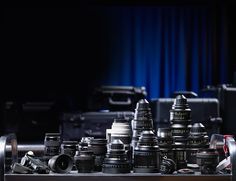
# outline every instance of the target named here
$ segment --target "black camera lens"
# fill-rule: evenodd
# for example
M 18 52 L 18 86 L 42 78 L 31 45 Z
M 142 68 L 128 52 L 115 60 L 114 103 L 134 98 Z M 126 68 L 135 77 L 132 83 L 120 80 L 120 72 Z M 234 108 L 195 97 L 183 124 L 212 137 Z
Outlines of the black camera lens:
M 47 163 L 48 161 L 52 156 L 59 155 L 61 150 L 60 151 L 61 141 L 61 137 L 60 133 L 46 133 L 45 136 L 44 143 L 45 147 L 44 152 L 44 158 Z
M 153 122 L 151 110 L 149 104 L 149 103 L 146 99 L 142 99 L 137 103 L 135 111 L 134 118 L 132 121 L 132 129 L 133 133 L 132 140 L 132 145 L 134 149 L 136 146 L 142 131 L 147 130 L 153 130 Z
M 109 145 L 108 149 L 108 153 L 107 153 L 103 163 L 102 172 L 105 173 L 115 174 L 124 173 L 130 173 L 130 164 L 128 160 L 126 150 L 125 152 L 124 144 L 119 140 L 113 140 Z
M 107 129 L 107 136 L 110 144 L 113 140 L 121 140 L 124 145 L 125 149 L 127 152 L 128 158 L 131 164 L 132 156 L 132 152 L 130 144 L 131 144 L 132 135 L 132 131 L 131 127 L 130 120 L 125 118 L 118 118 L 120 119 L 115 119 L 112 125 L 111 129 Z
M 62 146 L 62 153 L 65 154 L 70 155 L 68 156 L 74 157 L 77 149 L 78 149 L 78 142 L 76 141 L 63 141 Z
M 163 157 L 160 165 L 160 172 L 163 174 L 172 174 L 176 169 L 176 165 L 174 161 L 173 160 L 166 157 Z
M 170 120 L 171 124 L 172 132 L 173 137 L 184 138 L 185 138 L 188 136 L 190 129 L 189 130 L 191 123 L 191 109 L 190 109 L 188 104 L 187 103 L 187 99 L 182 95 L 178 95 L 174 101 L 174 105 L 173 103 L 172 108 L 170 111 Z
M 60 154 L 62 155 L 58 155 L 53 157 L 48 161 L 48 165 L 53 172 L 58 173 L 68 173 L 72 170 L 73 164 L 73 160 L 70 156 L 65 154 Z
M 218 152 L 214 149 L 208 148 L 204 149 L 202 149 L 198 151 L 196 156 L 197 162 L 197 163 L 200 167 L 200 170 L 202 174 L 212 174 L 216 173 L 216 166 L 218 165 L 219 161 L 219 156 Z
M 60 133 L 47 133 L 46 132 L 44 141 L 45 149 L 45 155 L 50 156 L 58 155 L 60 152 L 61 138 Z
M 105 139 L 92 139 L 91 142 L 91 149 L 93 152 L 95 156 L 95 161 L 94 170 L 97 171 L 102 171 L 102 166 L 105 156 L 107 152 L 107 140 Z
M 182 169 L 187 167 L 187 163 L 186 158 L 187 160 L 186 153 L 186 148 L 187 140 L 191 127 L 191 110 L 188 105 L 187 100 L 184 95 L 178 95 L 175 99 L 171 109 L 170 112 L 170 122 L 171 124 L 172 134 L 174 142 L 173 146 L 174 154 L 174 158 L 177 168 L 178 169 Z
M 108 139 L 109 143 L 116 139 L 122 140 L 123 144 L 130 144 L 131 142 L 132 136 L 132 132 L 131 125 L 129 119 L 121 118 L 117 119 L 115 119 L 110 130 L 107 131 L 110 133 L 110 139 Z
M 172 130 L 169 128 L 158 128 L 157 133 L 157 139 L 160 150 L 160 159 L 163 159 L 161 158 L 166 157 L 172 159 L 174 158 L 173 155 L 174 154 L 172 148 L 173 143 Z
M 79 173 L 90 173 L 94 171 L 95 159 L 95 157 L 92 151 L 87 149 L 88 150 L 85 150 L 77 151 L 75 156 L 74 158 L 77 169 Z
M 143 131 L 136 146 L 134 150 L 134 164 L 133 168 L 134 172 L 141 173 L 152 173 L 159 172 L 159 156 L 160 158 L 159 152 L 159 148 L 157 143 L 157 139 L 153 132 L 154 131 Z
M 173 144 L 174 158 L 176 164 L 176 168 L 179 170 L 180 169 L 187 168 L 186 150 L 186 140 L 178 140 L 178 142 L 176 142 Z
M 206 148 L 210 147 L 209 146 L 209 139 L 207 133 L 203 124 L 199 123 L 194 123 L 190 131 L 190 133 L 187 142 L 187 160 L 189 164 L 196 164 L 196 155 L 199 149 Z

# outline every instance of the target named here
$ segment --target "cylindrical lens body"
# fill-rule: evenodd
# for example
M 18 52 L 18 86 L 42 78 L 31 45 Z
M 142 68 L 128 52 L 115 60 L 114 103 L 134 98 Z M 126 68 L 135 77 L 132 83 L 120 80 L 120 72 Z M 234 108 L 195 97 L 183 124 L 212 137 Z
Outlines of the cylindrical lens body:
M 139 173 L 152 173 L 159 172 L 159 161 L 160 157 L 159 152 L 159 148 L 157 144 L 157 139 L 153 132 L 151 131 L 143 131 L 136 146 L 134 150 L 134 160 L 133 171 Z
M 189 164 L 196 164 L 196 155 L 199 150 L 203 148 L 208 148 L 209 146 L 209 139 L 206 131 L 204 126 L 200 123 L 195 123 L 192 127 L 190 131 L 190 133 L 187 142 L 187 160 Z
M 62 146 L 62 153 L 65 154 L 70 155 L 68 156 L 74 157 L 76 152 L 78 148 L 78 142 L 76 141 L 63 141 Z
M 60 151 L 61 141 L 61 137 L 60 133 L 46 133 L 45 136 L 44 143 L 45 147 L 44 152 L 44 158 L 47 163 L 48 161 L 48 160 L 52 157 L 56 155 L 59 155 L 61 150 Z
M 174 157 L 172 147 L 173 143 L 172 130 L 169 128 L 158 128 L 157 133 L 157 137 L 158 145 L 160 149 L 160 159 L 162 160 L 163 157 L 173 159 Z
M 94 156 L 92 151 L 90 150 L 85 150 L 81 151 L 77 151 L 75 156 L 74 159 L 75 160 L 75 164 L 79 173 L 90 173 L 94 171 L 95 160 L 95 156 Z
M 112 125 L 111 129 L 109 129 L 107 135 L 110 134 L 110 139 L 109 137 L 110 142 L 109 143 L 113 141 L 114 140 L 121 140 L 124 145 L 124 147 L 127 153 L 128 157 L 128 158 L 131 164 L 132 158 L 132 150 L 130 145 L 131 143 L 132 135 L 132 131 L 131 127 L 130 120 L 126 118 L 118 118 L 120 119 L 115 119 Z
M 109 145 L 108 149 L 108 153 L 107 153 L 103 163 L 102 172 L 105 173 L 115 174 L 124 173 L 130 173 L 130 164 L 128 160 L 126 150 L 125 152 L 124 144 L 119 140 L 113 140 Z
M 218 152 L 214 149 L 206 148 L 208 149 L 202 149 L 198 151 L 196 156 L 197 160 L 197 164 L 200 166 L 200 170 L 202 174 L 212 174 L 216 173 L 216 166 L 218 165 L 219 161 L 219 156 Z
M 102 166 L 105 156 L 107 152 L 107 140 L 105 139 L 92 139 L 91 142 L 91 149 L 93 152 L 95 156 L 95 161 L 94 170 L 97 171 L 102 171 Z
M 151 111 L 149 104 L 149 103 L 146 99 L 142 99 L 137 103 L 136 107 L 134 117 L 131 124 L 133 133 L 132 136 L 132 143 L 133 151 L 136 146 L 140 136 L 141 136 L 142 131 L 147 130 L 153 130 L 153 121 Z
M 62 155 L 58 155 L 53 157 L 48 161 L 48 165 L 53 172 L 58 173 L 68 173 L 72 170 L 73 164 L 73 160 L 70 156 L 65 154 L 60 154 Z
M 176 165 L 177 170 L 184 168 L 187 168 L 186 150 L 186 142 L 184 141 L 182 142 L 175 142 L 175 144 L 173 146 L 174 154 L 174 158 Z
M 187 99 L 182 95 L 178 95 L 175 99 L 171 109 L 170 112 L 170 120 L 172 132 L 172 134 L 174 142 L 173 146 L 175 163 L 176 163 L 177 167 L 177 169 L 182 169 L 187 167 L 187 163 L 186 158 L 187 160 L 186 153 L 186 148 L 187 140 L 191 127 L 191 109 L 190 109 L 188 104 L 187 103 Z

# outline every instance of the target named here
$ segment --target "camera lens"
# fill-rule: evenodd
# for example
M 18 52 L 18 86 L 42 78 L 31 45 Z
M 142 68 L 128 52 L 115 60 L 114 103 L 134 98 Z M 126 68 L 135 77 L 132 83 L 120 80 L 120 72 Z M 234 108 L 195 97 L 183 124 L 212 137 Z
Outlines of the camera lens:
M 60 154 L 61 138 L 61 137 L 60 133 L 47 133 L 45 134 L 44 145 L 45 145 L 44 154 L 45 155 L 44 158 L 46 162 L 53 156 L 58 155 Z
M 68 173 L 72 170 L 73 164 L 73 160 L 70 156 L 65 154 L 60 154 L 62 155 L 58 155 L 51 158 L 48 162 L 48 164 L 51 170 L 56 173 Z
M 159 148 L 157 144 L 157 139 L 153 132 L 154 131 L 143 131 L 136 146 L 134 150 L 134 169 L 133 167 L 134 172 L 141 173 L 154 173 L 159 171 L 159 156 L 160 158 L 159 152 Z
M 188 136 L 190 129 L 189 131 L 189 127 L 191 123 L 191 109 L 190 109 L 188 104 L 187 103 L 187 99 L 182 95 L 178 95 L 174 101 L 174 105 L 173 103 L 172 108 L 170 111 L 170 120 L 171 124 L 172 132 L 173 137 L 181 138 L 185 138 Z
M 102 166 L 105 156 L 107 152 L 107 140 L 105 139 L 92 139 L 91 142 L 91 149 L 93 152 L 95 156 L 95 161 L 94 170 L 97 171 L 102 171 Z
M 160 165 L 160 172 L 163 174 L 172 174 L 176 169 L 176 165 L 174 161 L 173 160 L 166 157 L 163 157 Z
M 110 133 L 111 134 L 110 137 L 110 142 L 111 142 L 116 139 L 120 139 L 123 143 L 124 144 L 130 144 L 131 142 L 132 133 L 131 126 L 129 120 L 130 119 L 124 119 L 126 118 L 122 119 L 121 118 L 119 119 L 115 119 L 112 125 Z
M 126 151 L 125 150 L 124 145 L 121 140 L 113 140 L 109 145 L 108 149 L 108 153 L 107 153 L 103 163 L 102 172 L 105 173 L 117 174 L 122 173 L 130 173 L 130 164 L 128 160 Z
M 70 155 L 68 156 L 74 157 L 77 149 L 77 146 L 78 142 L 76 141 L 63 141 L 62 146 L 62 153 L 65 154 Z
M 95 161 L 95 157 L 92 151 L 87 149 L 88 150 L 85 150 L 77 151 L 75 156 L 74 158 L 77 169 L 79 173 L 89 173 L 93 172 L 94 168 Z
M 145 130 L 153 130 L 153 123 L 151 111 L 149 104 L 149 103 L 146 99 L 142 99 L 137 103 L 135 111 L 134 118 L 132 121 L 132 129 L 133 133 L 132 140 L 132 145 L 134 149 L 136 146 L 142 131 Z
M 206 149 L 202 149 L 198 151 L 196 156 L 197 160 L 197 164 L 200 166 L 200 170 L 202 174 L 214 174 L 216 171 L 216 166 L 218 165 L 219 161 L 219 156 L 218 152 L 214 149 L 208 148 L 204 148 Z
M 173 146 L 174 155 L 174 159 L 176 164 L 176 166 L 178 170 L 183 168 L 187 168 L 186 152 L 186 140 L 178 140 L 178 142 L 175 142 Z
M 186 168 L 187 167 L 186 156 L 186 148 L 187 140 L 191 126 L 191 109 L 190 109 L 188 104 L 187 103 L 187 99 L 182 95 L 178 95 L 175 99 L 171 109 L 170 112 L 170 122 L 171 124 L 172 134 L 174 141 L 173 149 L 174 151 L 174 158 L 178 169 Z
M 112 125 L 111 129 L 108 129 L 107 132 L 109 143 L 113 141 L 114 140 L 121 140 L 124 145 L 125 149 L 127 152 L 128 158 L 131 164 L 132 156 L 132 152 L 130 144 L 131 142 L 132 136 L 132 132 L 131 127 L 130 120 L 125 118 L 118 118 L 120 119 L 115 119 Z
M 172 130 L 169 128 L 158 128 L 157 133 L 157 139 L 160 150 L 160 159 L 163 159 L 161 158 L 166 157 L 172 159 L 174 158 L 173 155 L 174 154 L 172 149 L 173 139 L 172 134 Z
M 187 142 L 187 160 L 189 164 L 196 164 L 196 155 L 199 149 L 206 148 L 210 147 L 209 146 L 209 139 L 207 133 L 203 124 L 199 123 L 195 123 L 192 127 L 190 131 L 190 133 Z

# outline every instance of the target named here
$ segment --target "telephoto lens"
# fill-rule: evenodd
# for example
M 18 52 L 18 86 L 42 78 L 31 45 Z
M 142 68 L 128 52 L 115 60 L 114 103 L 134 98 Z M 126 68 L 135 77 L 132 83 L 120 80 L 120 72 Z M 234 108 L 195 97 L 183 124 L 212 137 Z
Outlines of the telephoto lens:
M 163 157 L 160 165 L 160 172 L 163 174 L 172 174 L 176 169 L 176 165 L 174 161 L 173 160 L 166 157 Z
M 143 131 L 136 146 L 134 150 L 134 160 L 133 171 L 137 173 L 152 173 L 159 172 L 159 168 L 160 164 L 159 162 L 160 156 L 160 151 L 157 143 L 157 139 L 153 132 L 154 131 Z
M 127 153 L 125 150 L 124 145 L 121 140 L 113 140 L 108 146 L 108 152 L 106 155 L 102 168 L 102 172 L 104 173 L 115 174 L 126 173 L 130 173 L 130 164 L 127 157 Z
M 190 131 L 190 133 L 187 142 L 187 160 L 188 164 L 196 164 L 196 155 L 199 149 L 205 148 L 209 148 L 209 139 L 207 133 L 203 124 L 199 123 L 194 123 Z
M 78 142 L 76 141 L 63 141 L 62 146 L 62 153 L 65 154 L 66 154 L 72 157 L 72 159 L 75 155 L 76 151 L 78 148 Z
M 56 155 L 59 155 L 61 150 L 60 151 L 61 141 L 61 137 L 60 133 L 46 133 L 45 136 L 44 143 L 45 147 L 44 152 L 44 158 L 47 163 L 48 161 L 48 160 L 52 157 Z
M 182 95 L 178 95 L 175 99 L 171 109 L 170 112 L 170 120 L 172 132 L 172 134 L 174 141 L 173 147 L 174 153 L 174 157 L 177 167 L 178 170 L 187 167 L 186 148 L 187 140 L 191 126 L 191 109 L 190 109 L 188 104 L 187 103 L 187 99 Z
M 214 149 L 209 148 L 205 148 L 198 151 L 196 156 L 197 162 L 197 163 L 200 167 L 200 170 L 202 174 L 212 174 L 216 173 L 216 166 L 218 165 L 219 161 L 219 156 L 218 152 Z
M 93 152 L 95 156 L 94 171 L 102 171 L 102 166 L 105 156 L 107 152 L 107 141 L 106 139 L 102 139 L 98 138 L 100 139 L 92 139 L 91 142 L 91 149 Z
M 146 99 L 141 99 L 136 105 L 135 113 L 134 115 L 134 119 L 133 119 L 131 124 L 133 133 L 132 134 L 132 143 L 131 143 L 133 148 L 137 147 L 136 146 L 142 131 L 147 130 L 153 130 L 153 122 L 152 115 L 149 103 Z
M 160 159 L 161 161 L 163 157 L 164 157 L 172 159 L 174 158 L 173 155 L 174 154 L 172 148 L 173 143 L 172 130 L 169 128 L 158 128 L 157 133 L 157 139 L 160 150 Z
M 63 154 L 59 154 L 61 155 L 57 155 L 53 157 L 48 161 L 48 165 L 51 170 L 56 173 L 68 173 L 72 170 L 73 164 L 73 160 L 69 155 Z
M 131 143 L 132 135 L 132 131 L 131 127 L 130 120 L 126 118 L 118 118 L 120 119 L 115 119 L 110 130 L 109 128 L 107 131 L 107 135 L 108 143 L 110 143 L 114 140 L 118 139 L 121 140 L 124 145 L 126 152 L 127 150 L 128 158 L 131 164 L 132 158 L 132 150 L 130 145 Z
M 95 157 L 92 151 L 88 149 L 86 150 L 77 151 L 75 156 L 74 158 L 75 164 L 79 173 L 90 173 L 94 171 L 95 159 Z

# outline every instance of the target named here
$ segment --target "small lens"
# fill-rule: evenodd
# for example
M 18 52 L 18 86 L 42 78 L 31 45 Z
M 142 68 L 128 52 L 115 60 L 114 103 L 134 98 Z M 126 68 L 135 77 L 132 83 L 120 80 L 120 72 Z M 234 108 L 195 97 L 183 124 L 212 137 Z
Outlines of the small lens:
M 187 160 L 189 164 L 196 164 L 196 155 L 198 151 L 199 150 L 203 148 L 208 148 L 209 146 L 209 139 L 207 135 L 207 133 L 203 124 L 199 123 L 194 123 L 190 131 L 190 133 L 187 142 Z
M 197 164 L 200 166 L 200 170 L 202 174 L 212 174 L 216 173 L 216 167 L 218 164 L 219 160 L 219 156 L 218 152 L 214 149 L 208 148 L 204 149 L 202 149 L 198 151 L 196 156 L 197 160 Z
M 68 173 L 72 170 L 73 164 L 73 160 L 70 156 L 65 154 L 60 154 L 62 155 L 58 155 L 51 158 L 48 162 L 48 164 L 51 170 L 56 173 Z

